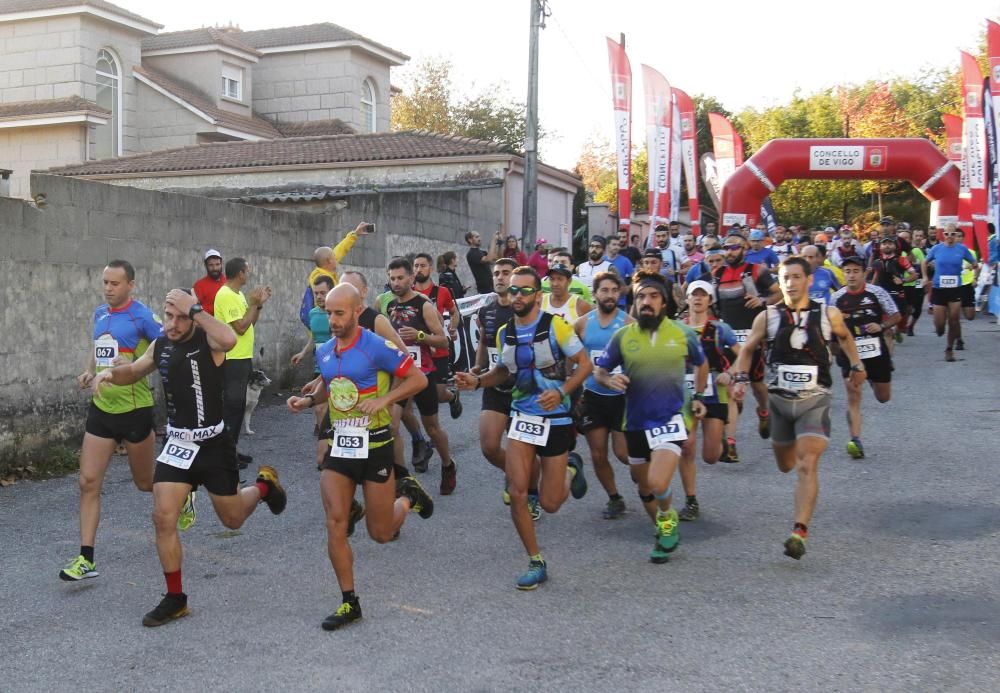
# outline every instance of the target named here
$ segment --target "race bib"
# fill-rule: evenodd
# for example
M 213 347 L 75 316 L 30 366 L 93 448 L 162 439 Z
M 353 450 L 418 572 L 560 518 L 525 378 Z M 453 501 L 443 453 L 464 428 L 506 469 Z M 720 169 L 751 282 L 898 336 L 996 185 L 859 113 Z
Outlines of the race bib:
M 493 368 L 499 363 L 500 357 L 498 349 L 494 347 L 488 347 L 489 368 Z
M 94 342 L 94 350 L 96 366 L 99 368 L 111 368 L 119 354 L 119 349 L 118 342 L 109 334 L 104 334 Z
M 688 436 L 683 416 L 682 414 L 677 414 L 670 421 L 663 425 L 654 427 L 650 429 L 646 429 L 645 433 L 650 450 L 656 450 L 663 449 L 668 446 L 673 446 L 678 443 L 686 440 Z
M 818 380 L 818 367 L 809 365 L 778 365 L 778 387 L 791 391 L 807 391 L 816 387 Z
M 591 361 L 596 365 L 596 360 L 603 352 L 603 350 L 591 350 L 590 355 Z M 610 375 L 621 374 L 622 372 L 621 365 L 610 371 Z
M 750 334 L 751 330 L 747 329 L 748 330 L 734 330 L 733 332 L 737 343 L 742 344 L 746 342 Z
M 881 355 L 881 343 L 879 337 L 868 337 L 864 338 L 859 338 L 855 340 L 856 347 L 859 357 L 863 360 L 877 357 Z
M 418 368 L 423 368 L 422 359 L 422 351 L 421 347 L 417 345 L 411 346 L 406 346 L 408 352 L 412 357 L 415 364 Z
M 713 397 L 715 394 L 715 388 L 714 384 L 715 374 L 709 372 L 706 387 L 703 393 L 704 397 Z M 695 391 L 695 373 L 685 375 L 685 380 L 688 391 L 693 394 Z
M 337 426 L 334 430 L 331 446 L 330 456 L 336 458 L 367 459 L 369 455 L 369 432 L 367 428 L 343 426 Z
M 163 448 L 160 455 L 157 457 L 157 461 L 184 470 L 189 469 L 200 449 L 197 443 L 173 439 L 168 439 Z
M 943 275 L 939 277 L 939 288 L 954 288 L 959 286 L 959 275 Z
M 551 420 L 541 417 L 526 415 L 519 412 L 514 412 L 508 434 L 509 438 L 540 447 L 544 447 L 547 443 L 551 428 Z

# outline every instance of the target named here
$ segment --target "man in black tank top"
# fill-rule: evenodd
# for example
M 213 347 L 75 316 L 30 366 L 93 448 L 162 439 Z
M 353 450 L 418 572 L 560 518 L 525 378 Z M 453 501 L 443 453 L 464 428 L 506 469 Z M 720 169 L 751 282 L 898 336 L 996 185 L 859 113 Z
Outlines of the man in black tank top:
M 730 371 L 736 383 L 733 394 L 738 398 L 743 396 L 749 378 L 748 371 L 754 350 L 766 343 L 772 445 L 778 467 L 784 474 L 794 469 L 798 472 L 793 531 L 784 544 L 785 555 L 798 560 L 805 554 L 808 526 L 814 511 L 818 494 L 818 463 L 829 442 L 831 389 L 829 341 L 835 336 L 849 364 L 851 382 L 859 387 L 867 377 L 852 336 L 838 308 L 810 300 L 809 289 L 812 278 L 811 264 L 803 258 L 795 256 L 784 261 L 779 268 L 779 284 L 784 300 L 766 309 L 754 319 L 750 334 Z
M 164 310 L 164 337 L 158 339 L 144 355 L 132 363 L 103 371 L 94 378 L 92 386 L 96 390 L 104 383 L 123 385 L 134 383 L 159 369 L 165 393 L 168 419 L 167 439 L 154 472 L 154 521 L 157 548 L 167 584 L 166 595 L 157 607 L 143 617 L 143 626 L 158 626 L 188 614 L 187 597 L 182 588 L 181 545 L 177 529 L 178 519 L 187 495 L 203 484 L 211 496 L 216 513 L 225 526 L 231 529 L 238 529 L 263 500 L 274 514 L 283 512 L 287 500 L 276 471 L 268 466 L 261 466 L 255 483 L 240 490 L 235 446 L 223 422 L 224 379 L 222 369 L 226 354 L 236 343 L 236 335 L 230 327 L 206 313 L 191 294 L 175 288 L 167 294 Z

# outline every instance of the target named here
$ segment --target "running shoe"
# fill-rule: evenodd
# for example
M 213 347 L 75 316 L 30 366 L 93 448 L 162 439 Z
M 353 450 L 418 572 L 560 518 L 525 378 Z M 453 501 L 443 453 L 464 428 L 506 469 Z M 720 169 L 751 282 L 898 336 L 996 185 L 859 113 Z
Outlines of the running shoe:
M 365 517 L 365 507 L 355 499 L 352 499 L 351 507 L 349 512 L 348 521 L 347 536 L 351 537 L 355 531 L 357 523 Z
M 77 581 L 85 579 L 98 577 L 99 575 L 95 568 L 95 563 L 87 560 L 83 555 L 78 555 L 76 558 L 69 562 L 59 575 L 63 581 Z
M 414 440 L 412 446 L 412 462 L 414 470 L 420 473 L 427 472 L 429 463 L 434 451 L 433 447 L 424 439 Z
M 505 482 L 504 488 L 502 492 L 502 501 L 504 505 L 509 506 L 511 502 L 511 500 L 508 489 L 508 484 Z
M 671 509 L 666 513 L 658 511 L 656 520 L 657 530 L 657 542 L 662 549 L 668 553 L 673 552 L 679 543 L 678 518 L 677 510 Z
M 441 479 L 439 491 L 440 495 L 444 496 L 452 494 L 456 488 L 457 476 L 457 465 L 452 457 L 451 462 L 448 466 L 443 466 L 441 472 Z
M 461 402 L 459 391 L 457 389 L 452 391 L 453 397 L 450 401 L 449 404 L 450 415 L 452 419 L 458 419 L 462 414 L 463 410 L 463 406 Z
M 854 459 L 863 459 L 865 456 L 864 450 L 860 438 L 854 437 L 847 443 L 847 453 Z
M 894 330 L 894 339 L 897 344 L 901 344 L 904 340 L 904 336 L 902 332 L 898 330 Z
M 910 337 L 914 337 L 915 335 L 913 328 L 914 327 L 910 327 L 907 331 L 907 336 Z
M 732 463 L 730 464 L 740 463 L 739 455 L 736 446 L 735 441 L 729 440 L 725 443 L 723 452 L 720 457 L 719 461 L 726 463 Z
M 268 492 L 265 498 L 262 499 L 273 514 L 278 515 L 285 509 L 287 502 L 287 496 L 285 491 L 279 482 L 278 474 L 273 467 L 267 465 L 263 465 L 259 468 L 256 482 L 263 483 L 268 486 Z
M 525 591 L 534 590 L 541 584 L 547 581 L 547 566 L 545 560 L 530 560 L 528 571 L 519 577 L 516 583 L 517 589 Z
M 796 560 L 800 560 L 806 553 L 806 538 L 797 532 L 793 531 L 789 537 L 784 543 L 784 554 Z
M 237 453 L 238 466 L 240 470 L 246 469 L 253 460 L 253 456 L 242 453 Z
M 956 360 L 952 349 L 945 349 L 945 362 L 955 362 Z
M 670 557 L 670 552 L 663 549 L 658 540 L 654 542 L 654 546 L 650 554 L 650 561 L 655 564 L 662 564 L 668 562 Z
M 186 497 L 185 501 L 178 519 L 177 526 L 180 531 L 186 531 L 195 524 L 196 518 L 196 508 L 195 506 L 196 492 L 192 490 Z
M 157 627 L 190 614 L 187 604 L 187 595 L 173 596 L 167 593 L 155 609 L 145 614 L 142 620 L 143 626 L 150 627 Z
M 571 482 L 571 494 L 576 499 L 581 499 L 587 494 L 587 482 L 583 472 L 583 461 L 579 454 L 571 451 L 568 455 L 568 466 L 576 470 Z
M 770 437 L 771 425 L 769 413 L 770 412 L 764 411 L 762 415 L 761 410 L 757 410 L 758 422 L 758 430 L 759 434 L 762 439 L 767 439 Z
M 965 348 L 964 340 L 960 338 L 956 340 L 955 346 L 955 350 L 963 351 Z
M 355 600 L 352 602 L 343 602 L 334 613 L 327 617 L 322 623 L 322 629 L 328 631 L 336 630 L 362 618 L 362 613 L 359 601 Z
M 605 519 L 612 520 L 620 518 L 626 511 L 626 507 L 624 499 L 620 497 L 608 500 L 606 507 L 603 512 L 603 518 Z
M 423 519 L 428 519 L 433 515 L 434 509 L 434 501 L 414 477 L 404 477 L 397 482 L 397 489 L 400 493 L 400 495 L 409 498 L 411 505 L 411 511 L 415 512 Z
M 542 511 L 538 495 L 529 493 L 527 499 L 529 512 L 533 521 L 538 522 L 542 515 Z
M 678 512 L 678 519 L 681 521 L 685 521 L 689 522 L 697 520 L 700 515 L 700 508 L 698 502 L 694 501 L 695 502 L 687 502 L 684 508 Z

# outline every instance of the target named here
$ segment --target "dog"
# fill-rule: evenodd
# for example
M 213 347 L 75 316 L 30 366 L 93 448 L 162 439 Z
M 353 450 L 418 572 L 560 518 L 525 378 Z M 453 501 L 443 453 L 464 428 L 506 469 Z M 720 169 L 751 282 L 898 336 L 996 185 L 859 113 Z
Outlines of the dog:
M 245 433 L 252 436 L 254 432 L 250 427 L 250 423 L 252 414 L 259 402 L 261 391 L 272 383 L 263 370 L 258 369 L 254 369 L 251 374 L 246 393 L 246 401 L 243 424 Z

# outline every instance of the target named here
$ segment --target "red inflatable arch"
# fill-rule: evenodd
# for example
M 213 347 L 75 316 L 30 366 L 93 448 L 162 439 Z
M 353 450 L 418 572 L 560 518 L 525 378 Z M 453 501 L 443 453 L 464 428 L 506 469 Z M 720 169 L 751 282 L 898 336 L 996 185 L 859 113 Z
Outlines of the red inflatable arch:
M 723 228 L 737 223 L 755 226 L 759 221 L 762 200 L 788 179 L 906 179 L 930 201 L 939 201 L 939 224 L 958 221 L 959 171 L 933 143 L 920 138 L 861 139 L 775 139 L 767 143 L 728 178 L 722 192 Z

